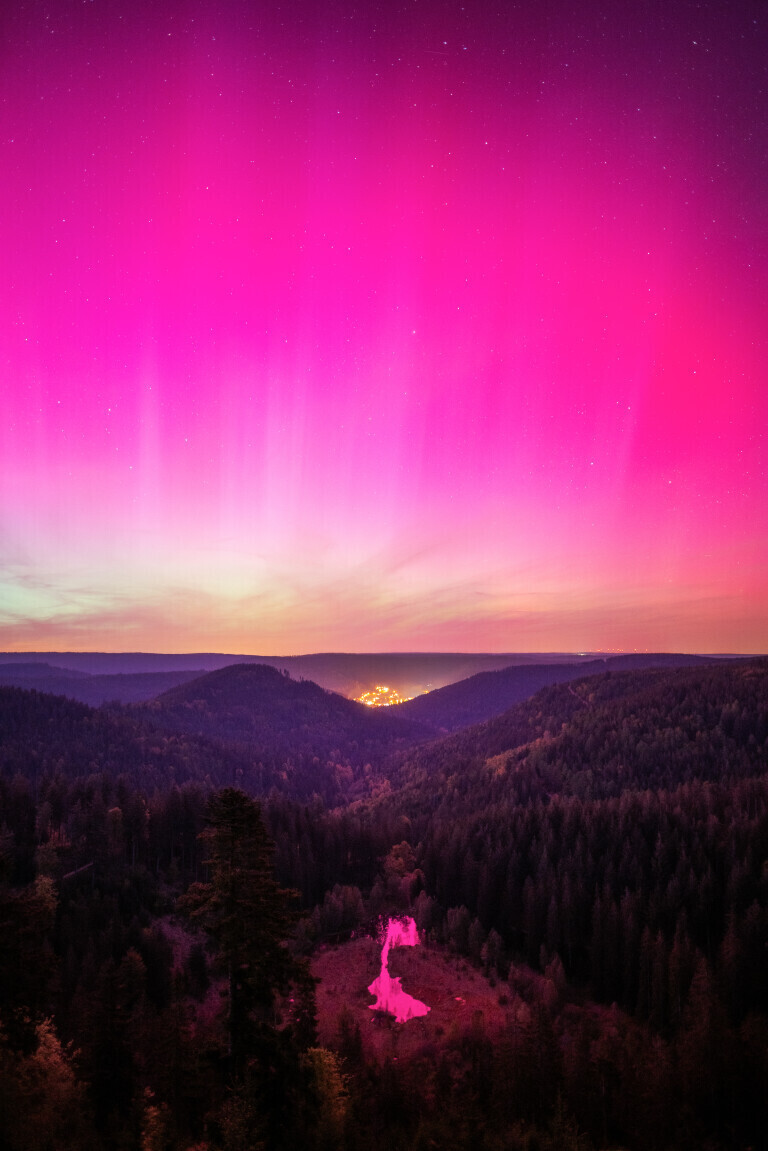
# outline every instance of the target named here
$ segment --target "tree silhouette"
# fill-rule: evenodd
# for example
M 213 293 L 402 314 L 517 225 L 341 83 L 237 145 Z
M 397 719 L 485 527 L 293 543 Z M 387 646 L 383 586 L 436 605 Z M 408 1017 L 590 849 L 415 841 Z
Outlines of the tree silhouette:
M 211 936 L 217 945 L 219 961 L 227 976 L 229 993 L 227 1024 L 231 1075 L 234 1081 L 242 1080 L 248 1061 L 257 1058 L 265 1036 L 271 1029 L 271 1011 L 277 993 L 287 993 L 292 980 L 302 977 L 304 967 L 291 954 L 285 944 L 296 918 L 289 907 L 294 893 L 279 886 L 272 873 L 272 845 L 262 822 L 259 805 L 239 790 L 230 787 L 213 795 L 209 802 L 209 825 L 200 836 L 208 850 L 205 862 L 211 874 L 210 882 L 192 884 L 179 906 Z

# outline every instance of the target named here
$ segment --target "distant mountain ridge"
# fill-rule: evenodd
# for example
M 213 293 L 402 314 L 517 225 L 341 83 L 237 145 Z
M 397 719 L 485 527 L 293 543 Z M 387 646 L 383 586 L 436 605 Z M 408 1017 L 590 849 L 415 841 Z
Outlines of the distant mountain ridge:
M 111 674 L 92 674 L 70 668 L 53 666 L 42 662 L 25 663 L 0 663 L 0 685 L 15 686 L 55 695 L 62 695 L 94 707 L 110 702 L 133 703 L 150 700 L 172 687 L 198 676 L 200 671 L 175 671 Z
M 21 683 L 31 680 L 39 680 L 43 677 L 56 678 L 71 680 L 76 679 L 84 680 L 91 677 L 88 672 L 65 667 L 58 667 L 42 661 L 30 661 L 28 662 L 0 662 L 0 682 L 17 682 Z
M 238 663 L 264 664 L 288 672 L 295 679 L 306 678 L 350 698 L 356 698 L 376 684 L 387 684 L 406 697 L 439 688 L 483 671 L 497 670 L 512 665 L 551 663 L 582 663 L 595 657 L 571 653 L 322 653 L 286 657 L 213 653 L 190 654 L 69 652 L 0 653 L 0 664 L 9 675 L 13 665 L 43 663 L 55 671 L 75 671 L 91 675 L 105 676 L 192 672 L 198 675 Z M 104 698 L 122 698 L 124 703 L 131 701 L 116 694 Z
M 334 653 L 279 658 L 201 654 L 197 655 L 169 655 L 146 653 L 0 653 L 0 684 L 15 685 L 79 700 L 95 707 L 109 702 L 130 703 L 149 701 L 166 690 L 214 670 L 238 664 L 259 664 L 285 671 L 295 679 L 309 679 L 326 689 L 355 700 L 378 684 L 386 684 L 409 699 L 402 707 L 402 717 L 448 732 L 491 717 L 546 685 L 608 667 L 683 666 L 722 657 L 673 654 L 634 654 L 600 657 L 572 654 L 519 653 L 515 654 L 381 653 L 362 654 Z M 455 693 L 441 694 L 454 687 Z

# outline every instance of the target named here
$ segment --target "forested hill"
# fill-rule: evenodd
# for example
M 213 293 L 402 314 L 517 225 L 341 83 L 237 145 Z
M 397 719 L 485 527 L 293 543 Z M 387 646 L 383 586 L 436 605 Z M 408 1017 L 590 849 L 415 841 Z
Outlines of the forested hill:
M 455 814 L 501 800 L 520 802 L 547 800 L 556 793 L 602 799 L 629 790 L 670 789 L 693 779 L 741 778 L 767 769 L 768 747 L 768 659 L 757 659 L 690 668 L 607 673 L 547 688 L 498 717 L 397 757 L 387 769 L 395 805 L 412 816 L 443 806 Z
M 368 779 L 362 769 L 356 772 L 338 748 L 352 745 L 340 738 L 334 745 L 327 731 L 324 746 L 333 748 L 326 756 L 295 751 L 308 739 L 307 729 L 297 731 L 292 746 L 287 736 L 267 727 L 261 728 L 258 747 L 198 734 L 200 712 L 195 710 L 195 730 L 184 731 L 181 724 L 160 723 L 165 713 L 142 708 L 96 709 L 65 697 L 0 685 L 0 789 L 18 777 L 28 782 L 32 795 L 53 785 L 103 778 L 109 790 L 120 780 L 147 795 L 188 783 L 198 783 L 206 790 L 237 784 L 250 794 L 264 796 L 274 790 L 289 799 L 305 801 L 319 795 L 328 807 L 346 803 L 357 782 L 367 792 Z M 384 738 L 381 748 L 397 746 L 396 740 Z M 384 729 L 406 726 L 394 721 Z M 0 794 L 0 816 L 4 807 Z
M 607 671 L 641 670 L 647 668 L 670 668 L 712 664 L 715 658 L 672 653 L 650 654 L 642 653 L 607 657 L 580 663 L 518 664 L 499 670 L 484 671 L 465 679 L 396 705 L 393 709 L 399 715 L 428 725 L 439 731 L 449 733 L 486 721 L 525 700 L 544 687 Z
M 378 763 L 396 748 L 407 746 L 434 736 L 434 729 L 389 713 L 390 709 L 372 709 L 322 688 L 311 681 L 297 681 L 267 665 L 239 664 L 217 670 L 162 694 L 153 703 L 136 710 L 164 728 L 204 735 L 224 742 L 248 747 L 252 754 L 272 760 L 319 761 L 330 759 L 362 768 L 367 762 Z
M 655 1147 L 705 1146 L 704 1131 L 720 1130 L 713 1147 L 765 1146 L 731 1132 L 751 1108 L 752 1131 L 765 1130 L 765 1111 L 732 1102 L 756 1065 L 765 1070 L 768 1000 L 768 659 L 703 668 L 606 674 L 544 690 L 500 718 L 408 755 L 392 776 L 402 787 L 380 800 L 371 817 L 408 817 L 425 887 L 417 902 L 418 919 L 478 962 L 490 954 L 521 956 L 556 982 L 564 972 L 595 1002 L 619 1005 L 658 1035 L 654 1058 L 668 1062 L 658 1081 L 660 1094 L 669 1092 L 674 1058 L 681 1059 L 680 1094 L 701 1126 L 700 1135 L 678 1143 L 668 1136 L 677 1121 L 671 1103 Z M 612 1068 L 637 1066 L 637 1053 L 628 1041 Z M 625 1130 L 616 1145 L 636 1146 L 635 1137 Z
M 14 687 L 0 687 L 0 777 L 11 781 L 17 776 L 24 777 L 35 789 L 45 780 L 60 779 L 71 781 L 103 774 L 113 779 L 123 776 L 147 794 L 192 780 L 218 787 L 245 780 L 242 786 L 251 785 L 248 761 L 205 740 L 182 734 L 160 734 L 134 716 L 110 713 L 67 698 Z

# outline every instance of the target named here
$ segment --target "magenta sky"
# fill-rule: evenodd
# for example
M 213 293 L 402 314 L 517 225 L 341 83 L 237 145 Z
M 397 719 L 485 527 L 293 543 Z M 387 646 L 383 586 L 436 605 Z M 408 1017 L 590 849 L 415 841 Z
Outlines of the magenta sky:
M 11 1 L 3 8 L 0 107 L 0 648 L 296 653 L 323 650 L 768 650 L 768 36 L 765 4 L 746 0 L 456 3 L 427 0 L 160 3 L 155 0 Z

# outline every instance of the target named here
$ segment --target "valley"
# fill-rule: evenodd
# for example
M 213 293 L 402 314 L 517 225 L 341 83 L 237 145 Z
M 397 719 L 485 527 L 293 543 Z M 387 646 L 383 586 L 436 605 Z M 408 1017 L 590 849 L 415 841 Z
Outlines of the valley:
M 267 665 L 240 662 L 165 684 L 150 699 L 93 706 L 19 683 L 39 672 L 21 664 L 14 685 L 0 686 L 0 1039 L 2 1135 L 8 1147 L 72 1146 L 235 1151 L 246 1128 L 266 1147 L 573 1148 L 585 1151 L 760 1147 L 768 1126 L 761 1080 L 768 1071 L 768 661 L 667 656 L 619 657 L 595 665 L 521 664 L 485 671 L 402 705 L 374 709 Z M 409 946 L 392 945 L 382 983 L 382 930 L 392 923 L 413 923 Z M 400 1023 L 392 1013 L 393 987 L 411 1005 Z M 72 689 L 92 675 L 69 668 L 62 678 Z M 59 1092 L 55 1116 L 39 1104 L 47 1091 Z

